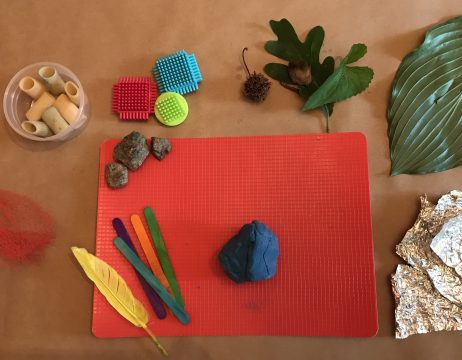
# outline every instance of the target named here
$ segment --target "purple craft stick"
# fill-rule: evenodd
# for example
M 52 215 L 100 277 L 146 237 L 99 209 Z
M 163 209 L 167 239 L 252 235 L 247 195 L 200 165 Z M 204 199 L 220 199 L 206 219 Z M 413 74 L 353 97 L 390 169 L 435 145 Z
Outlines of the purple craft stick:
M 138 272 L 136 273 L 144 291 L 155 313 L 159 319 L 164 319 L 167 314 L 162 302 L 162 301 L 158 295 Z M 116 232 L 118 237 L 122 238 L 122 239 L 131 249 L 134 253 L 138 255 L 136 250 L 130 237 L 123 223 L 120 218 L 115 218 L 112 220 L 112 224 Z

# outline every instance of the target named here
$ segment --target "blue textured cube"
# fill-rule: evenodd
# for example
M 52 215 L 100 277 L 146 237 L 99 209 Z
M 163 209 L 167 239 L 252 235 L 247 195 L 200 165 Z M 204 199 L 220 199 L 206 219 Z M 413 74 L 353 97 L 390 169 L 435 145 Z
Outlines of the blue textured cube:
M 202 77 L 194 54 L 187 54 L 185 50 L 181 50 L 167 56 L 158 59 L 153 69 L 153 74 L 157 82 L 158 88 L 161 93 L 168 92 L 175 92 L 181 94 L 185 94 L 196 91 L 199 88 L 198 83 L 202 81 Z
M 241 283 L 247 281 L 256 281 L 270 279 L 277 273 L 277 262 L 279 254 L 278 238 L 266 225 L 258 221 L 253 221 L 252 223 L 244 225 L 237 234 L 226 243 L 219 254 L 219 262 L 226 273 L 234 282 Z

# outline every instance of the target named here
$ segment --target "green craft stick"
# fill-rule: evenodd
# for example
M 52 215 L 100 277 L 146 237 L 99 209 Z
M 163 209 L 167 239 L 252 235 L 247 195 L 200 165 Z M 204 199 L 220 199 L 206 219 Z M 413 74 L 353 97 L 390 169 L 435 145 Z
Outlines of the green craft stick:
M 178 303 L 184 308 L 184 301 L 181 295 L 181 292 L 173 270 L 167 250 L 156 218 L 153 209 L 147 206 L 144 210 L 144 214 L 155 246 L 158 257 L 165 275 L 175 298 Z
M 114 241 L 115 245 L 129 262 L 136 270 L 156 292 L 159 296 L 171 310 L 181 323 L 186 324 L 190 321 L 189 315 L 185 312 L 184 308 L 178 304 L 175 300 L 155 277 L 139 258 L 121 238 L 115 236 Z

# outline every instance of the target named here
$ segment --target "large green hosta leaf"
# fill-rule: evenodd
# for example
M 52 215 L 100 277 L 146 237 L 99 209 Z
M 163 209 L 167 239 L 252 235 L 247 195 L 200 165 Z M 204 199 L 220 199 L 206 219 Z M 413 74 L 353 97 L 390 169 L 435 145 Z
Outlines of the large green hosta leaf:
M 400 66 L 395 78 L 388 108 L 388 132 L 392 165 L 391 175 L 406 174 L 423 174 L 445 170 L 462 165 L 462 17 L 458 17 L 434 27 L 427 32 L 423 44 L 406 56 Z

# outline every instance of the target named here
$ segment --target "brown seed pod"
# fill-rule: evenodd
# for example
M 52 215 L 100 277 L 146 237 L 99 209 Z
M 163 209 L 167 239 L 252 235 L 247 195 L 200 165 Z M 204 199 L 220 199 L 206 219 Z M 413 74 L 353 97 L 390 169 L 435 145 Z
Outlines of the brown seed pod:
M 242 57 L 245 68 L 247 72 L 247 79 L 244 84 L 243 91 L 243 95 L 248 99 L 254 102 L 260 102 L 264 101 L 267 96 L 271 86 L 271 83 L 263 74 L 254 72 L 251 74 L 246 64 L 244 54 L 248 49 L 244 48 L 242 51 Z

